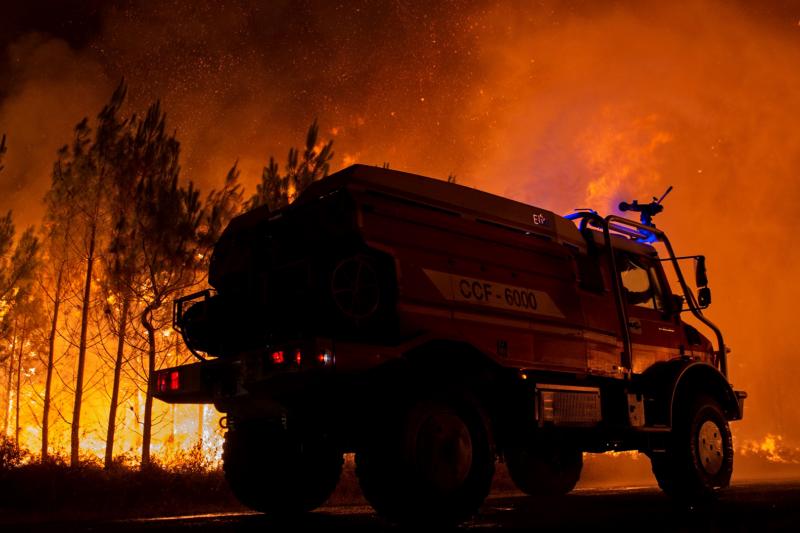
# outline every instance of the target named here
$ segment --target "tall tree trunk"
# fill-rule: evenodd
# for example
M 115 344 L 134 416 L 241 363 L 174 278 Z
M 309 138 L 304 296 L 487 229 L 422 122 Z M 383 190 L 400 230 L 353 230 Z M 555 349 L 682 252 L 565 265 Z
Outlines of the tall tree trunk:
M 43 403 L 42 426 L 41 461 L 46 462 L 49 452 L 49 415 L 51 403 L 52 379 L 54 367 L 55 352 L 55 341 L 57 330 L 58 319 L 61 301 L 61 292 L 63 280 L 64 262 L 59 267 L 55 290 L 53 313 L 50 330 L 48 337 L 48 355 L 45 388 Z
M 173 402 L 170 406 L 170 414 L 171 418 L 169 442 L 174 445 L 176 441 L 176 428 L 177 424 L 176 419 L 176 415 L 177 405 Z M 172 335 L 173 347 L 175 351 L 175 356 L 174 360 L 170 366 L 178 366 L 178 362 L 177 341 L 177 335 Z
M 10 418 L 11 407 L 11 391 L 13 383 L 15 352 L 15 346 L 14 346 L 8 358 L 7 379 L 3 409 L 4 409 L 3 428 L 2 435 L 7 437 Z
M 22 334 L 20 338 L 17 363 L 16 376 L 15 399 L 15 430 L 14 435 L 15 447 L 19 450 L 19 437 L 21 428 L 20 423 L 20 407 L 21 377 L 22 360 L 25 343 L 25 338 L 27 334 L 26 327 L 26 320 L 23 320 Z
M 124 348 L 129 308 L 129 300 L 126 296 L 123 300 L 119 323 L 117 352 L 114 369 L 114 376 L 108 422 L 104 467 L 109 470 L 113 460 L 113 452 L 115 435 L 116 417 L 118 402 L 122 364 L 124 359 Z
M 151 321 L 151 314 L 156 305 L 151 305 L 146 308 L 141 317 L 142 324 L 147 331 L 148 345 L 148 369 L 147 376 L 148 382 L 146 391 L 142 438 L 142 454 L 141 465 L 143 469 L 151 465 L 150 450 L 152 428 L 152 410 L 153 400 L 151 388 L 151 379 L 155 370 L 156 351 L 155 328 Z
M 78 358 L 78 364 L 71 432 L 71 445 L 70 462 L 73 467 L 78 466 L 80 458 L 80 423 L 85 361 L 86 356 L 87 334 L 90 305 L 92 275 L 94 263 L 94 256 L 96 240 L 96 224 L 91 225 L 86 266 L 86 274 L 83 295 L 80 336 Z
M 204 404 L 200 403 L 198 405 L 197 437 L 197 442 L 198 448 L 202 451 L 204 444 Z
M 16 345 L 17 321 L 15 318 L 12 330 L 12 344 L 8 359 L 7 380 L 5 392 L 5 397 L 3 407 L 4 411 L 3 422 L 3 428 L 2 435 L 7 437 L 8 431 L 11 407 L 11 390 L 13 381 L 14 367 L 14 354 L 16 351 Z

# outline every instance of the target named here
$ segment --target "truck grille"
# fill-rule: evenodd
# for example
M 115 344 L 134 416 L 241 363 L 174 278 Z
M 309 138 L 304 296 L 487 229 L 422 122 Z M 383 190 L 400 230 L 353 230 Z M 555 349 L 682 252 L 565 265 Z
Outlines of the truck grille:
M 549 424 L 560 426 L 574 426 L 595 425 L 601 421 L 601 405 L 599 389 L 587 387 L 576 387 L 542 384 L 537 386 L 537 414 L 540 425 Z

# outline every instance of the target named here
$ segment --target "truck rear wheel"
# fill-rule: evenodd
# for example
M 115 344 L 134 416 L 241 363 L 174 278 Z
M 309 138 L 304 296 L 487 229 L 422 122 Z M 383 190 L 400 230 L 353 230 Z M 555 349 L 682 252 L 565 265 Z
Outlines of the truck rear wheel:
M 717 401 L 707 396 L 700 396 L 688 407 L 677 412 L 673 428 L 673 432 L 665 452 L 651 454 L 652 470 L 661 489 L 674 498 L 685 500 L 702 500 L 711 498 L 721 489 L 729 485 L 733 467 L 733 451 L 731 434 L 727 420 Z
M 356 471 L 364 496 L 378 513 L 393 522 L 410 524 L 419 523 L 442 525 L 457 524 L 475 514 L 488 494 L 494 472 L 494 452 L 487 423 L 479 410 L 465 401 L 424 400 L 399 410 L 389 423 L 383 424 L 371 440 L 356 456 Z
M 534 444 L 527 446 L 510 447 L 504 454 L 510 476 L 518 488 L 523 492 L 529 495 L 544 497 L 556 497 L 565 495 L 573 489 L 579 480 L 583 464 L 582 451 L 573 448 L 561 447 L 551 444 Z
M 251 425 L 247 427 L 227 432 L 223 452 L 223 466 L 226 479 L 233 493 L 241 503 L 257 511 L 278 515 L 293 515 L 308 512 L 322 505 L 330 496 L 336 487 L 342 470 L 343 456 L 339 451 L 322 437 L 300 438 L 279 427 Z

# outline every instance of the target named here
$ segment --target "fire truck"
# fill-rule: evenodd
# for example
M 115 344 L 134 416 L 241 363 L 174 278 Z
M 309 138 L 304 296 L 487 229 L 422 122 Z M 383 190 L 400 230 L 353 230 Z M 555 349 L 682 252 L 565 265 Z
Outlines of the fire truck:
M 546 210 L 453 183 L 377 167 L 354 165 L 310 185 L 291 205 L 275 211 L 260 207 L 233 218 L 214 248 L 209 270 L 210 289 L 174 301 L 174 324 L 198 362 L 158 371 L 150 383 L 152 395 L 167 403 L 211 403 L 225 415 L 224 473 L 235 496 L 252 509 L 282 516 L 307 512 L 325 503 L 338 483 L 345 453 L 355 453 L 355 469 L 364 496 L 381 516 L 398 523 L 457 523 L 475 514 L 488 494 L 499 457 L 520 491 L 539 497 L 566 495 L 578 482 L 585 452 L 636 450 L 649 456 L 658 485 L 677 500 L 708 500 L 729 484 L 734 460 L 729 422 L 742 419 L 745 393 L 734 389 L 727 378 L 727 350 L 721 330 L 702 313 L 711 301 L 704 256 L 676 256 L 666 233 L 652 224 L 661 202 L 621 204 L 621 209 L 641 213 L 639 220 L 585 210 L 563 217 Z M 681 266 L 694 261 L 694 288 L 690 287 Z

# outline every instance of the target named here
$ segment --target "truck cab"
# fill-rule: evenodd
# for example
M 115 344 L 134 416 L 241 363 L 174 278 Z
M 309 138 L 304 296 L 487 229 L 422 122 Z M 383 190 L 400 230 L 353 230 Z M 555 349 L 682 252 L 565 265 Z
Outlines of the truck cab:
M 721 331 L 702 313 L 710 300 L 704 257 L 677 257 L 666 234 L 644 217 L 639 221 L 582 210 L 564 218 L 547 210 L 451 183 L 382 168 L 354 165 L 310 185 L 293 204 L 276 212 L 260 207 L 233 219 L 215 248 L 208 277 L 211 289 L 176 300 L 173 323 L 199 362 L 156 372 L 151 393 L 165 402 L 211 402 L 228 417 L 223 469 L 234 493 L 249 507 L 271 513 L 304 513 L 322 504 L 337 485 L 344 453 L 355 453 L 357 474 L 365 496 L 380 514 L 396 522 L 458 522 L 475 513 L 489 491 L 497 457 L 503 458 L 516 485 L 527 494 L 553 496 L 569 492 L 579 480 L 583 453 L 634 449 L 649 455 L 660 487 L 678 499 L 710 498 L 729 483 L 734 459 L 728 422 L 742 418 L 744 393 L 733 389 L 727 378 L 727 351 Z M 697 293 L 689 287 L 680 265 L 695 261 Z M 669 285 L 665 264 L 678 284 Z M 694 326 L 682 320 L 689 312 Z

